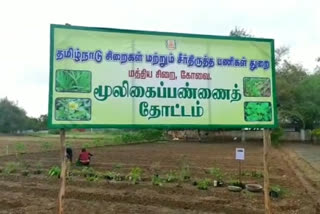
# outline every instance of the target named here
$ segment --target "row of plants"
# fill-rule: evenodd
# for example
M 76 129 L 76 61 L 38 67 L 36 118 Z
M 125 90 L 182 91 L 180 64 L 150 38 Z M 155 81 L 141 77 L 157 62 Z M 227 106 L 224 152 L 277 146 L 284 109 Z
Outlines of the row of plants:
M 212 187 L 224 187 L 229 185 L 239 187 L 245 190 L 245 184 L 236 179 L 232 179 L 225 182 L 227 176 L 221 169 L 216 167 L 210 168 L 204 170 L 209 177 L 191 180 L 191 173 L 189 165 L 182 161 L 182 164 L 178 170 L 171 170 L 164 174 L 160 175 L 158 166 L 154 166 L 150 169 L 153 173 L 150 178 L 143 177 L 144 171 L 139 167 L 134 167 L 125 175 L 118 171 L 122 168 L 122 164 L 115 164 L 111 170 L 103 172 L 97 171 L 90 167 L 83 167 L 69 170 L 68 179 L 71 179 L 77 177 L 82 177 L 91 182 L 96 182 L 102 180 L 106 180 L 116 182 L 126 181 L 135 184 L 139 184 L 142 180 L 146 181 L 150 180 L 152 185 L 161 187 L 168 183 L 176 184 L 177 187 L 181 187 L 183 183 L 195 185 L 200 190 L 207 190 Z M 0 173 L 7 175 L 19 173 L 24 176 L 45 174 L 41 162 L 36 163 L 35 168 L 31 169 L 31 166 L 22 162 L 7 162 L 5 167 L 0 169 Z M 270 190 L 270 196 L 277 198 L 285 196 L 288 191 L 284 188 L 278 185 L 273 185 Z M 61 170 L 59 166 L 52 166 L 47 172 L 47 177 L 60 178 Z M 241 175 L 258 179 L 263 177 L 263 173 L 255 170 L 253 171 L 243 171 Z M 230 177 L 236 177 L 234 175 Z
M 35 167 L 31 169 L 31 166 L 22 161 L 18 162 L 7 162 L 3 168 L 0 168 L 0 173 L 7 175 L 11 174 L 20 173 L 24 176 L 28 176 L 30 174 L 36 174 L 34 175 L 42 174 L 44 170 L 43 169 L 43 165 L 39 161 L 35 166 Z

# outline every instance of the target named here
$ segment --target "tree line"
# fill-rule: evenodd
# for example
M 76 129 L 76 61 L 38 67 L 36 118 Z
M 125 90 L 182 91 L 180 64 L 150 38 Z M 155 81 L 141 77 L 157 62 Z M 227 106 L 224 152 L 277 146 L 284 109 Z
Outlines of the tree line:
M 47 128 L 47 114 L 39 116 L 41 117 L 36 118 L 32 117 L 28 117 L 25 110 L 22 108 L 18 106 L 18 104 L 12 101 L 5 97 L 5 98 L 0 99 L 0 133 L 16 133 L 17 131 L 28 130 L 38 131 L 41 130 L 46 130 Z

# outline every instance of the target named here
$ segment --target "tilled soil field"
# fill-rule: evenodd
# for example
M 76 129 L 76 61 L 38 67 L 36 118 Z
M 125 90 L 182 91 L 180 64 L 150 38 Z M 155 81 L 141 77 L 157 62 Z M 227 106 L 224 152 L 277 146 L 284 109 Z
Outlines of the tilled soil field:
M 223 181 L 227 183 L 238 178 L 238 163 L 234 159 L 235 148 L 243 146 L 246 150 L 246 159 L 242 164 L 242 182 L 247 183 L 257 183 L 263 185 L 263 177 L 258 175 L 263 172 L 262 153 L 262 143 L 198 143 L 170 142 L 161 143 L 113 146 L 94 148 L 89 149 L 94 155 L 92 159 L 91 167 L 96 172 L 102 174 L 107 171 L 119 173 L 124 179 L 135 166 L 142 169 L 141 181 L 136 185 L 127 180 L 115 181 L 102 177 L 90 181 L 81 175 L 83 169 L 72 164 L 70 168 L 70 174 L 67 181 L 67 188 L 65 202 L 65 213 L 153 213 L 235 213 L 239 214 L 258 213 L 264 213 L 263 192 L 254 193 L 244 190 L 240 193 L 228 191 L 226 185 L 222 187 L 210 187 L 206 190 L 200 190 L 194 184 L 205 178 L 214 179 L 208 172 L 211 167 L 220 168 L 223 172 Z M 30 153 L 17 156 L 11 155 L 0 157 L 2 172 L 0 176 L 0 213 L 57 213 L 57 199 L 59 184 L 59 179 L 52 177 L 48 177 L 48 170 L 53 166 L 59 166 L 59 151 L 49 151 L 51 152 Z M 300 213 L 309 214 L 318 213 L 315 198 L 311 197 L 305 185 L 297 175 L 296 169 L 290 165 L 286 152 L 278 149 L 272 149 L 270 153 L 270 183 L 281 187 L 285 192 L 280 198 L 272 199 L 272 209 L 274 213 Z M 171 171 L 179 174 L 182 166 L 189 168 L 190 178 L 182 181 L 164 182 L 157 186 L 152 184 L 152 176 L 156 174 L 164 179 Z M 18 162 L 26 168 L 9 173 L 4 173 L 9 162 Z M 74 153 L 74 160 L 79 154 L 78 148 Z M 40 169 L 41 173 L 34 173 Z

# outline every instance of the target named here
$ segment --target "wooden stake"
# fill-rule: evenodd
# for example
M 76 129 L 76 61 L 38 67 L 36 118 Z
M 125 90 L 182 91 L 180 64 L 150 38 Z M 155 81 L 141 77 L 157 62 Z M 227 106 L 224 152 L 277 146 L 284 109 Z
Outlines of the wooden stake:
M 264 172 L 264 196 L 265 210 L 265 214 L 271 214 L 270 200 L 269 191 L 269 177 L 268 158 L 268 151 L 271 144 L 271 141 L 270 132 L 268 129 L 264 129 L 263 132 L 263 141 L 264 147 L 263 154 Z
M 241 174 L 241 160 L 237 160 L 239 161 L 239 182 L 242 183 Z
M 61 159 L 61 168 L 60 181 L 61 179 L 60 185 L 60 189 L 58 197 L 58 214 L 62 214 L 64 213 L 63 206 L 65 193 L 66 179 L 66 173 L 67 169 L 66 156 L 65 137 L 65 131 L 66 130 L 62 129 L 60 131 L 60 139 L 61 149 L 60 153 Z

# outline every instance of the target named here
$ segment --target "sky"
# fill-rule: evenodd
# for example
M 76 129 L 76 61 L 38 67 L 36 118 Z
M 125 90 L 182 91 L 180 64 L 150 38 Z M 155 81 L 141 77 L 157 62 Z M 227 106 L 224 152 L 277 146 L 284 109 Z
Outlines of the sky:
M 290 47 L 290 60 L 297 63 L 301 63 L 311 73 L 316 65 L 315 59 L 320 56 L 320 0 L 314 0 L 214 0 L 175 0 L 163 0 L 159 1 L 143 0 L 119 0 L 115 1 L 105 0 L 53 0 L 11 0 L 2 2 L 0 8 L 0 67 L 1 71 L 0 84 L 0 98 L 6 97 L 13 101 L 26 110 L 28 116 L 37 117 L 48 112 L 49 68 L 49 36 L 50 24 L 63 24 L 68 23 L 72 25 L 85 26 L 157 31 L 217 35 L 226 35 L 237 26 L 245 29 L 256 37 L 274 38 L 276 47 L 285 46 Z

